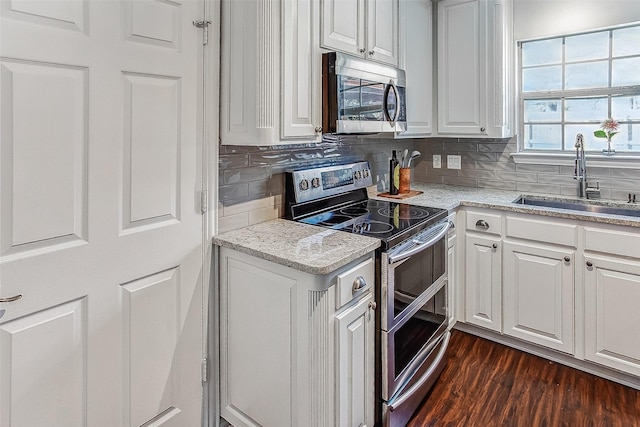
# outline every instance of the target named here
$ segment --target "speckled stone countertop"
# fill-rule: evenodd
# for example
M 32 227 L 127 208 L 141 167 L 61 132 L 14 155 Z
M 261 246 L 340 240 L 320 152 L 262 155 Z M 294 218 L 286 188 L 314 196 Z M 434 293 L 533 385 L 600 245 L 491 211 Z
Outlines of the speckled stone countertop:
M 212 241 L 216 245 L 229 248 L 299 270 L 310 274 L 321 275 L 330 273 L 354 260 L 371 252 L 380 246 L 380 240 L 375 238 L 343 232 L 281 219 L 276 219 L 214 236 Z
M 460 206 L 468 206 L 493 209 L 512 212 L 525 213 L 610 224 L 636 227 L 640 227 L 640 217 L 587 212 L 517 204 L 512 202 L 521 196 L 526 195 L 552 200 L 556 199 L 565 200 L 569 199 L 584 203 L 585 201 L 576 197 L 558 196 L 539 194 L 528 194 L 519 192 L 438 184 L 412 183 L 410 189 L 423 191 L 423 194 L 400 200 L 405 203 L 434 207 L 453 210 Z M 640 204 L 629 204 L 620 201 L 602 200 L 589 201 L 589 203 L 634 209 L 640 211 Z M 378 197 L 370 194 L 380 200 L 391 200 L 388 198 Z

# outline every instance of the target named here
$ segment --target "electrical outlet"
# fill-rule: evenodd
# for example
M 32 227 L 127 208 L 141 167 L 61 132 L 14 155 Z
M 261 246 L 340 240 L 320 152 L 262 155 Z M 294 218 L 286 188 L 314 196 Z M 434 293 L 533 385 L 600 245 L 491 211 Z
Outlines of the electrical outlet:
M 461 156 L 459 155 L 448 155 L 447 158 L 447 168 L 452 169 L 461 169 Z
M 433 168 L 440 168 L 442 167 L 441 162 L 441 155 L 433 155 Z

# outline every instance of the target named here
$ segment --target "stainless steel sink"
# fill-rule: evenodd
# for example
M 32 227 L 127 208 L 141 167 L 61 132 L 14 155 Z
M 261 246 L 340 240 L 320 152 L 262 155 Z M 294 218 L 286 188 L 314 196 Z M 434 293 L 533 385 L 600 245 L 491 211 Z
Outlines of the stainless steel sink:
M 597 202 L 586 200 L 554 199 L 526 196 L 521 196 L 512 203 L 531 206 L 545 207 L 557 209 L 562 209 L 574 211 L 630 216 L 635 217 L 640 217 L 640 208 L 606 205 L 601 202 Z

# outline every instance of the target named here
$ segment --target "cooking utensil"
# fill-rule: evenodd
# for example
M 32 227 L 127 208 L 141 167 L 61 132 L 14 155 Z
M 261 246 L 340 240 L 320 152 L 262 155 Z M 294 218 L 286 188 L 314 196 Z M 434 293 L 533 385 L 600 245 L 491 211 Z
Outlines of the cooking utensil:
M 411 157 L 408 159 L 407 166 L 405 167 L 409 168 L 411 164 L 411 161 L 416 158 L 421 156 L 421 153 L 418 151 L 414 151 L 411 153 Z
M 408 149 L 404 149 L 402 157 L 401 166 L 401 167 L 405 168 L 407 167 L 408 157 Z

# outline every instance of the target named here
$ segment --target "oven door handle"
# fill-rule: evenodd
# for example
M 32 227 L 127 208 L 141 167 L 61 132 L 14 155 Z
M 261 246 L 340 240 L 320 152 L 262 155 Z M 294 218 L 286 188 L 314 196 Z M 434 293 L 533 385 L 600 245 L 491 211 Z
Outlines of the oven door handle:
M 412 396 L 415 391 L 420 389 L 425 382 L 432 376 L 434 370 L 439 364 L 446 352 L 451 334 L 446 332 L 443 343 L 436 357 L 422 377 L 405 392 L 404 392 L 396 399 L 388 402 L 388 408 L 391 412 L 402 406 L 405 401 Z
M 392 264 L 416 254 L 434 245 L 438 241 L 445 236 L 451 226 L 451 222 L 445 221 L 435 235 L 426 241 L 419 240 L 417 239 L 413 239 L 412 242 L 417 245 L 405 251 L 401 251 L 398 253 L 392 253 L 388 255 L 388 260 L 389 264 Z

